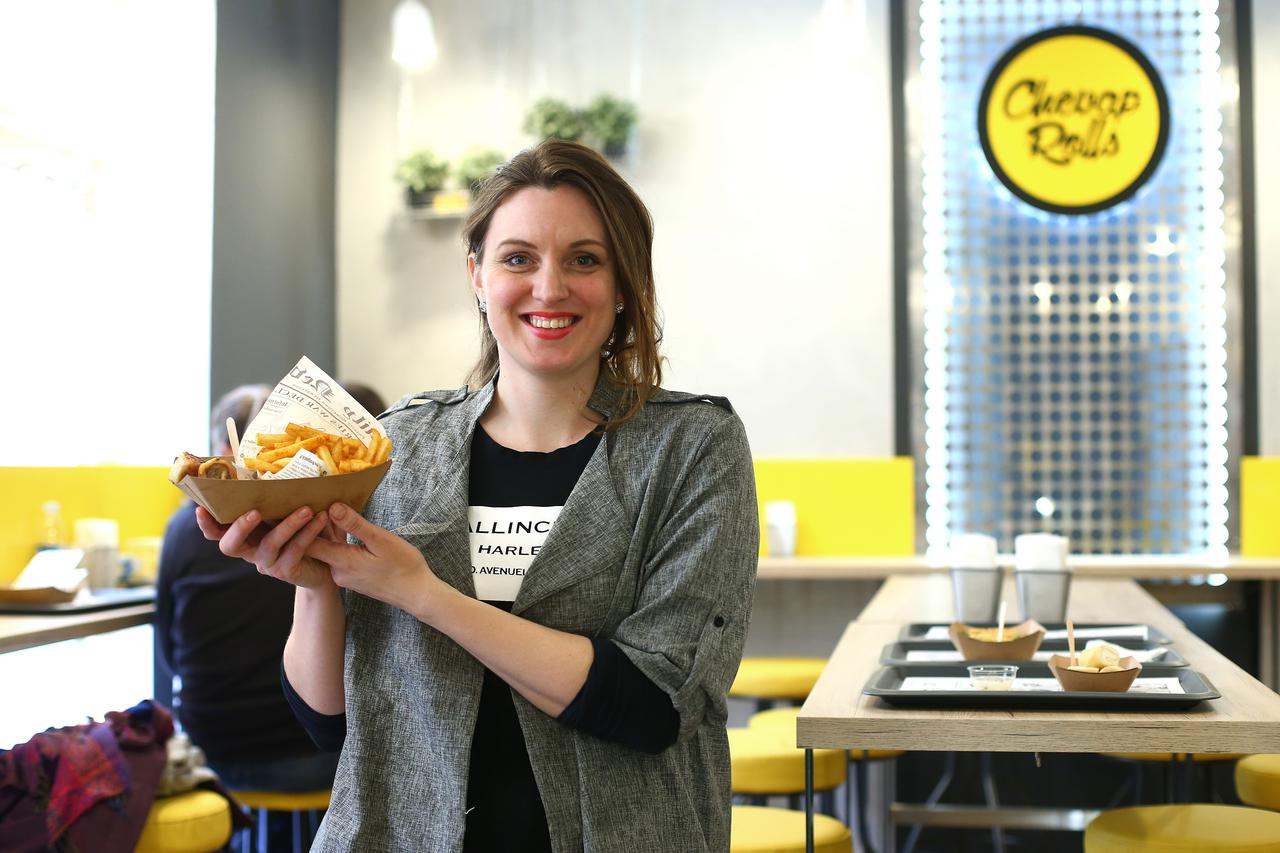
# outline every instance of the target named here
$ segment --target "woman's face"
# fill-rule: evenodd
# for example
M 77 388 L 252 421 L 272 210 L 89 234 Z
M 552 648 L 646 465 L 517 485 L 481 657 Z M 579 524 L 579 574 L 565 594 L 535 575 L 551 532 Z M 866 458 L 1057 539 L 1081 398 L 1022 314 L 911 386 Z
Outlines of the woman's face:
M 497 343 L 503 376 L 519 371 L 531 377 L 572 379 L 593 384 L 601 350 L 613 327 L 618 293 L 603 220 L 582 191 L 564 184 L 553 189 L 530 187 L 514 193 L 495 211 L 488 228 L 482 260 L 469 259 L 469 270 L 477 297 L 487 303 L 487 321 Z

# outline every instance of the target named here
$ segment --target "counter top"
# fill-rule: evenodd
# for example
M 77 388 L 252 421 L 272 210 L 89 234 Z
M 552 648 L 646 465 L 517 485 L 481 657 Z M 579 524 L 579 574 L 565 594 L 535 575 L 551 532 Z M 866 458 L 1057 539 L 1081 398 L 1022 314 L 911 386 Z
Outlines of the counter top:
M 153 622 L 155 609 L 153 604 L 138 604 L 124 607 L 77 614 L 23 615 L 0 615 L 0 654 L 66 640 L 80 638 Z
M 1280 557 L 1246 557 L 1233 555 L 1223 562 L 1196 557 L 1148 555 L 1075 555 L 1068 558 L 1068 563 L 1079 576 L 1146 579 L 1181 578 L 1219 573 L 1224 574 L 1231 580 L 1280 580 Z M 881 579 L 894 575 L 923 575 L 947 572 L 947 565 L 930 562 L 924 555 L 886 556 L 762 557 L 759 562 L 758 577 L 763 580 L 840 580 Z M 1013 555 L 1001 555 L 1000 562 L 1006 568 L 1012 568 Z

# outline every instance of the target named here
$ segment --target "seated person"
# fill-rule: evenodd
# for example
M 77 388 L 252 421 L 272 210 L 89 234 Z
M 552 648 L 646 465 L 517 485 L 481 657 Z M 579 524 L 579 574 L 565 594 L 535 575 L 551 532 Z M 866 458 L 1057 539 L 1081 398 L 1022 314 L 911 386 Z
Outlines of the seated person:
M 253 564 L 221 554 L 217 543 L 206 539 L 196 525 L 194 503 L 187 502 L 173 514 L 166 528 L 158 571 L 155 627 L 160 661 L 182 680 L 175 704 L 175 715 L 192 741 L 204 751 L 209 764 L 232 790 L 307 791 L 331 788 L 338 755 L 319 751 L 293 715 L 281 690 L 280 673 L 282 653 L 292 622 L 294 587 L 258 573 Z M 241 436 L 272 390 L 266 385 L 246 385 L 227 393 L 214 407 L 211 429 L 213 454 L 230 454 L 225 422 L 233 417 Z

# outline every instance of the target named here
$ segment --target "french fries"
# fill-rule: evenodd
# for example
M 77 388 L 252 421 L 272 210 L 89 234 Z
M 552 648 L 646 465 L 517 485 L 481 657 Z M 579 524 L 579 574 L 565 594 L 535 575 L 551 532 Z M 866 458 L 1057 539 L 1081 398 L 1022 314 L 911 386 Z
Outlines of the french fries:
M 260 449 L 257 457 L 245 457 L 245 466 L 260 473 L 277 473 L 285 467 L 299 451 L 306 450 L 315 454 L 321 461 L 330 475 L 359 472 L 385 462 L 390 456 L 391 440 L 374 432 L 370 444 L 366 446 L 360 439 L 334 435 L 310 427 L 289 423 L 283 433 L 259 433 L 254 440 Z

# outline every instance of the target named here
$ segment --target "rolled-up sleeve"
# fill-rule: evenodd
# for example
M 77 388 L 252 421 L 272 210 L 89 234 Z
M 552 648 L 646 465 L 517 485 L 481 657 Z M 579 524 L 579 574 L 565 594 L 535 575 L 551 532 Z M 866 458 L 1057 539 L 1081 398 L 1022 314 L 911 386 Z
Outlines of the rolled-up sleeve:
M 687 465 L 679 466 L 671 481 L 653 486 L 672 491 L 669 508 L 652 537 L 635 611 L 622 620 L 612 638 L 639 670 L 670 696 L 680 719 L 679 740 L 690 737 L 709 716 L 723 723 L 727 693 L 741 660 L 751 610 L 759 548 L 759 526 L 752 459 L 743 425 L 736 415 L 729 415 L 707 434 Z

